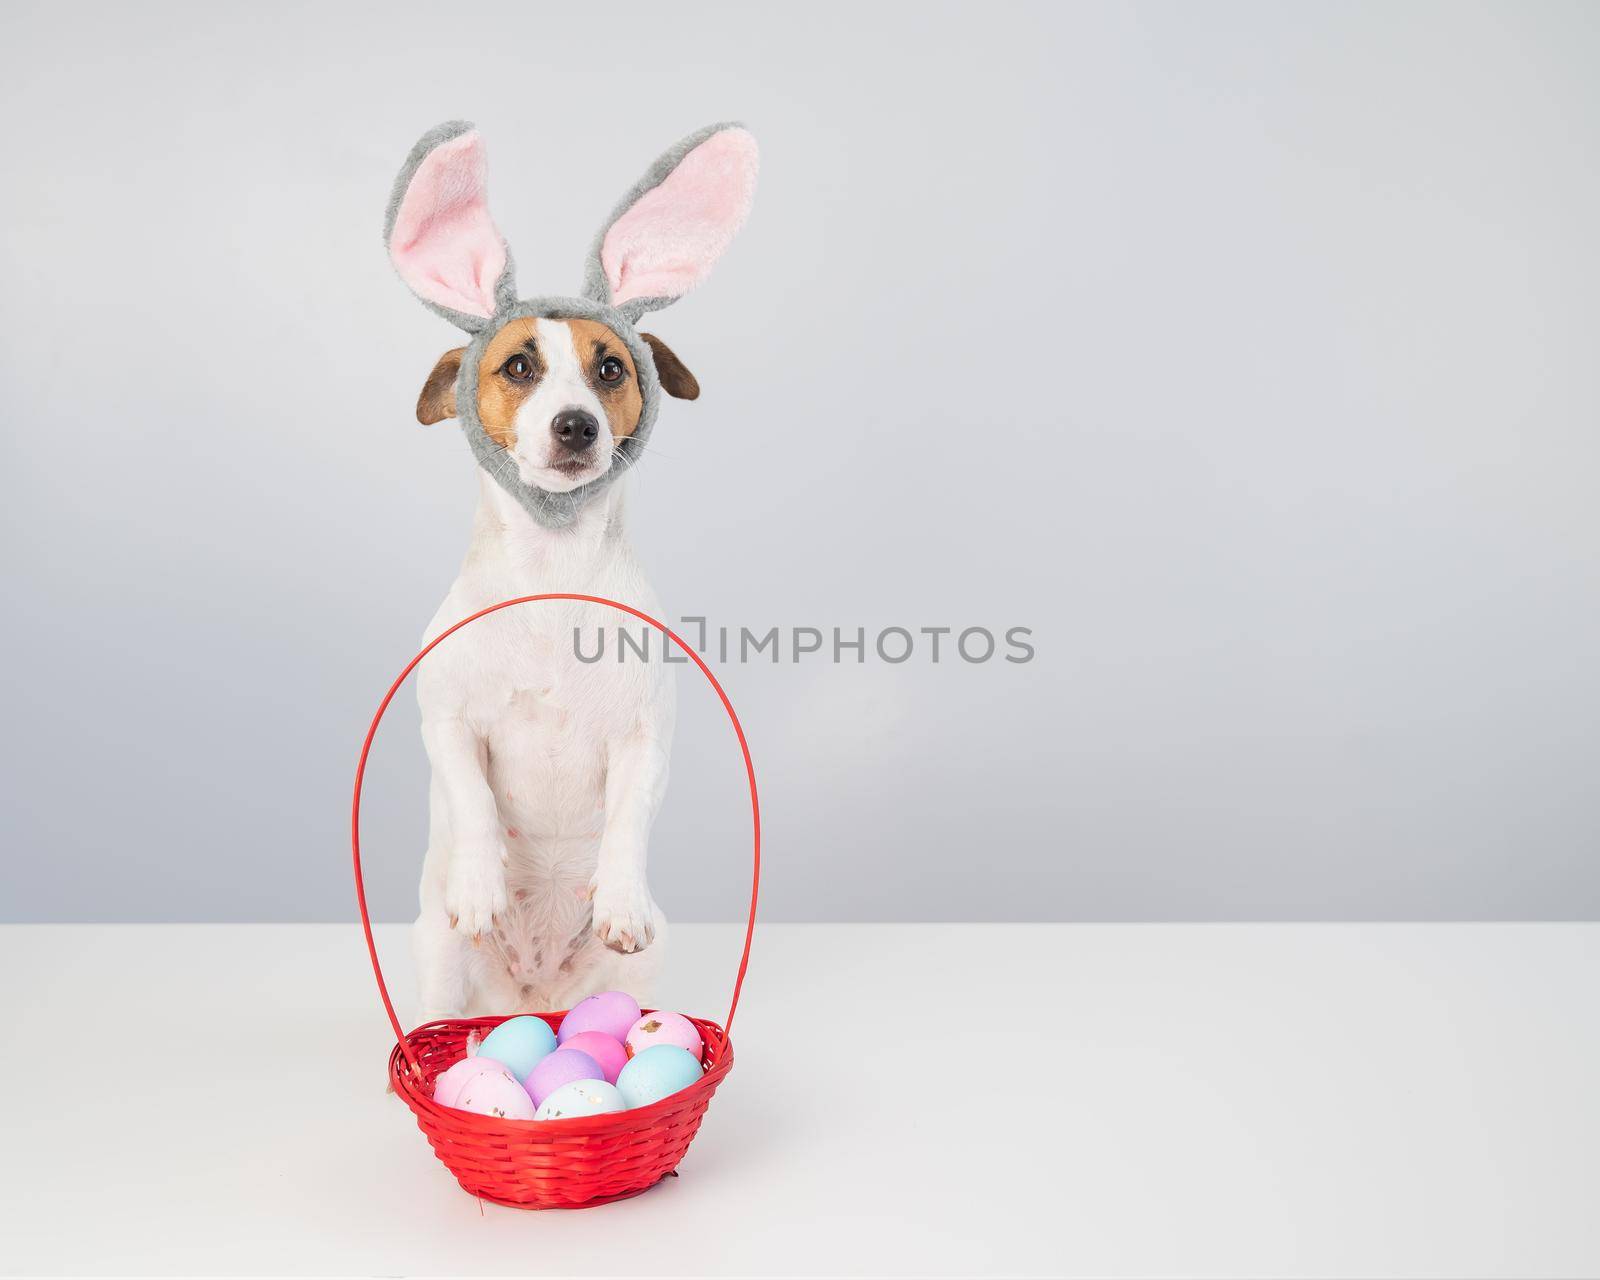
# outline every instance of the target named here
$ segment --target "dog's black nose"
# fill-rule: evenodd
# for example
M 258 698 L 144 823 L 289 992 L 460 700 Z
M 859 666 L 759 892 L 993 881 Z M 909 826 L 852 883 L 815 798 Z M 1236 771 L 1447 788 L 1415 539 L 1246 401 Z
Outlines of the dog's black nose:
M 552 432 L 556 440 L 569 451 L 580 452 L 593 444 L 598 435 L 599 429 L 596 418 L 586 410 L 576 407 L 568 407 L 557 413 L 552 421 Z

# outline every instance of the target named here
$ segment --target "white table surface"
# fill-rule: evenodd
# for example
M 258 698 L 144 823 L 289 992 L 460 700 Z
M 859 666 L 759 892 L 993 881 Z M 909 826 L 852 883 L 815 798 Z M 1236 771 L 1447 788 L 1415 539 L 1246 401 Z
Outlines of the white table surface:
M 583 1212 L 528 1213 L 481 1204 L 458 1189 L 383 1080 L 389 1039 L 354 926 L 13 926 L 0 929 L 4 1159 L 0 1161 L 0 1270 L 29 1273 L 947 1274 L 1548 1277 L 1600 1275 L 1600 926 L 791 926 L 763 928 L 735 1033 L 736 1060 L 676 1178 L 633 1200 Z M 737 941 L 732 926 L 677 926 L 663 1004 L 721 1018 Z M 404 929 L 388 926 L 379 943 L 409 1004 Z

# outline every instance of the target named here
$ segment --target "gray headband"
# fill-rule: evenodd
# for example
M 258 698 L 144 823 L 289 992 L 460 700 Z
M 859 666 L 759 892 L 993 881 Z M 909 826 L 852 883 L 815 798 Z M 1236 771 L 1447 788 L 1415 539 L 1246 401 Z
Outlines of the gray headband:
M 704 277 L 745 219 L 753 193 L 757 162 L 754 139 L 738 124 L 716 124 L 689 135 L 661 156 L 619 202 L 594 239 L 585 265 L 583 296 L 517 298 L 512 257 L 487 213 L 482 146 L 471 123 L 451 122 L 431 130 L 415 145 L 396 181 L 385 220 L 385 244 L 400 275 L 428 308 L 473 336 L 462 359 L 455 387 L 456 412 L 477 461 L 541 526 L 562 528 L 639 459 L 658 413 L 662 391 L 652 350 L 635 328 L 641 316 L 676 301 Z M 634 432 L 617 443 L 608 472 L 568 492 L 551 492 L 523 482 L 505 451 L 486 434 L 477 410 L 478 360 L 495 333 L 511 320 L 527 317 L 595 320 L 608 326 L 628 348 L 637 372 L 643 406 Z

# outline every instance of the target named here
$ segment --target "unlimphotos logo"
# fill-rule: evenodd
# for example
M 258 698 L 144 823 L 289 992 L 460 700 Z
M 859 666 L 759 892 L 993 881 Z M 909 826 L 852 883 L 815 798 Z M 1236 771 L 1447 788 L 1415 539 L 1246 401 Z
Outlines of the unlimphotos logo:
M 1018 664 L 1031 662 L 1036 655 L 1030 627 L 887 626 L 880 629 L 802 626 L 755 629 L 745 626 L 708 626 L 704 616 L 682 616 L 675 631 L 702 655 L 723 662 L 801 662 L 864 663 L 870 660 L 896 665 L 912 661 L 982 663 L 997 661 Z M 651 660 L 653 655 L 670 664 L 690 661 L 663 633 L 647 626 L 573 628 L 574 653 L 581 662 Z

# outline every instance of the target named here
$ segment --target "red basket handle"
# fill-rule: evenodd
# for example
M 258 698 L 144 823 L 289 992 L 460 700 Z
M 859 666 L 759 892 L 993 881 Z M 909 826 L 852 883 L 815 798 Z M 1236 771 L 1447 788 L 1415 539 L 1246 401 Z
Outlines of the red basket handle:
M 352 805 L 351 832 L 355 890 L 365 939 L 382 1003 L 403 1053 L 413 1070 L 421 1069 L 397 1018 L 378 960 L 366 898 L 360 852 L 360 817 L 363 781 L 368 758 L 378 727 L 397 692 L 419 663 L 444 640 L 476 620 L 512 606 L 539 601 L 565 600 L 609 606 L 638 618 L 664 634 L 691 658 L 716 692 L 729 719 L 741 749 L 750 793 L 753 839 L 753 868 L 751 893 L 745 936 L 728 1014 L 723 1025 L 723 1042 L 729 1036 L 747 969 L 755 925 L 760 872 L 761 837 L 759 799 L 752 759 L 741 723 L 722 685 L 695 649 L 664 624 L 632 606 L 604 597 L 574 593 L 544 593 L 505 600 L 464 618 L 442 632 L 417 653 L 394 680 L 379 705 L 363 741 L 355 777 Z

